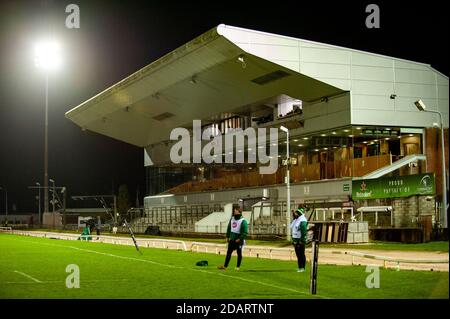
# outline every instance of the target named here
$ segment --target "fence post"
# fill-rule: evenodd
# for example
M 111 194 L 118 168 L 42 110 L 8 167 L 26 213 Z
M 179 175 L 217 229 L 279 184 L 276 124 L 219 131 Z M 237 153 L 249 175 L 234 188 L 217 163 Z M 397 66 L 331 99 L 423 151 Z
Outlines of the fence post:
M 319 244 L 318 240 L 314 240 L 312 243 L 312 249 L 311 268 L 310 289 L 311 294 L 316 294 L 317 288 L 317 276 L 318 260 L 319 248 Z

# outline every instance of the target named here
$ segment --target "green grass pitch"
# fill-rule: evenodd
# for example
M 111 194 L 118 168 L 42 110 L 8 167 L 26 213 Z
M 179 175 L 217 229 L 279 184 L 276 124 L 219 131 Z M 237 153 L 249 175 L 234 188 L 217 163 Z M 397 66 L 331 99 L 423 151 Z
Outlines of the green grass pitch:
M 0 234 L 0 298 L 173 298 L 177 299 L 198 298 L 206 299 L 249 298 L 387 298 L 448 298 L 448 272 L 399 271 L 380 269 L 380 288 L 367 289 L 365 284 L 367 275 L 365 266 L 347 266 L 319 265 L 317 295 L 313 296 L 309 293 L 309 264 L 305 273 L 296 273 L 296 262 L 252 258 L 244 257 L 240 271 L 235 271 L 236 255 L 233 255 L 229 268 L 225 271 L 217 269 L 217 265 L 222 264 L 225 256 L 219 255 L 150 248 L 141 248 L 143 255 L 138 254 L 134 247 L 90 242 L 57 240 Z M 66 266 L 75 263 L 80 269 L 80 288 L 66 288 Z M 200 267 L 195 265 L 198 260 L 209 260 L 209 267 Z

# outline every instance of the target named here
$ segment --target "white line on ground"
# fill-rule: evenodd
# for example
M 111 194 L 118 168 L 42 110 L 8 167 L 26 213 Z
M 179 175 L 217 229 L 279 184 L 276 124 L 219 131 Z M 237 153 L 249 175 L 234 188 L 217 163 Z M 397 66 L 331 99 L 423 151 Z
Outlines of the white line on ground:
M 239 277 L 228 275 L 221 273 L 212 272 L 204 270 L 186 268 L 184 267 L 170 265 L 157 262 L 149 260 L 123 256 L 100 252 L 93 250 L 80 248 L 78 247 L 62 245 L 43 243 L 32 242 L 32 243 L 50 246 L 60 247 L 73 249 L 90 253 L 93 253 L 106 256 L 129 260 L 137 261 L 147 263 L 153 264 L 166 267 L 173 268 L 183 269 L 187 270 L 204 272 L 204 273 L 226 277 L 262 285 L 267 286 L 300 294 L 310 296 L 310 294 L 290 288 L 271 284 Z M 316 293 L 315 297 L 328 299 L 327 297 L 321 296 Z
M 125 279 L 89 279 L 85 281 L 92 282 L 130 282 L 135 280 Z M 2 283 L 5 284 L 34 284 L 28 281 L 24 282 L 20 281 L 9 281 L 7 282 Z M 59 280 L 50 280 L 48 281 L 40 281 L 40 283 L 47 284 L 59 284 L 63 281 Z M 141 278 L 139 281 L 143 282 L 142 281 Z
M 192 269 L 193 271 L 197 271 L 225 277 L 235 279 L 241 280 L 253 283 L 255 283 L 271 287 L 279 289 L 287 290 L 293 292 L 306 295 L 310 295 L 308 294 L 291 288 L 285 287 L 283 287 L 267 283 L 257 281 L 245 278 L 238 277 L 224 274 L 225 273 L 216 273 L 204 270 L 196 269 Z M 322 298 L 326 298 L 324 297 L 319 297 Z
M 2 284 L 22 284 L 26 285 L 35 284 L 29 281 L 25 281 L 27 282 L 2 282 Z
M 210 274 L 222 276 L 224 277 L 236 279 L 263 285 L 268 286 L 279 289 L 286 290 L 297 293 L 306 294 L 294 289 L 275 285 L 262 282 L 234 276 L 228 275 L 221 273 L 217 273 L 209 271 L 196 269 L 190 269 L 178 266 L 169 265 L 152 261 L 130 257 L 121 256 L 108 253 L 104 253 L 93 250 L 85 249 L 77 247 L 71 246 L 62 246 L 77 250 L 108 256 L 118 258 L 136 261 L 150 263 L 172 268 L 185 269 L 187 270 L 198 271 Z
M 42 283 L 41 281 L 25 273 L 15 270 L 14 271 L 14 272 L 22 275 L 36 282 L 37 283 Z

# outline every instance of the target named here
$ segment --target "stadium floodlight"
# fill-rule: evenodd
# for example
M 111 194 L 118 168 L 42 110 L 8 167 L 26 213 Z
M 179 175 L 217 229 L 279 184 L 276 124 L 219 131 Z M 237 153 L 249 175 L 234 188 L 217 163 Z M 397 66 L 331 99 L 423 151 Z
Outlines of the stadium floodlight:
M 286 142 L 287 148 L 286 153 L 287 151 L 287 162 L 286 175 L 287 195 L 287 202 L 286 221 L 286 235 L 288 242 L 290 239 L 290 210 L 291 212 L 290 203 L 291 199 L 290 188 L 290 164 L 289 143 L 289 129 L 284 126 L 281 126 L 280 129 L 284 132 L 286 133 L 286 138 L 287 138 Z
M 35 46 L 35 66 L 46 71 L 59 69 L 62 61 L 60 51 L 61 51 L 60 46 L 56 41 L 52 40 L 47 40 L 37 43 Z
M 49 183 L 50 181 L 53 185 L 52 194 L 53 192 L 52 197 L 53 214 L 54 212 L 55 214 L 56 208 L 55 191 L 56 191 L 55 188 L 55 181 L 53 179 L 49 179 Z
M 8 208 L 8 200 L 7 189 L 4 187 L 0 187 L 0 190 L 4 190 L 5 192 L 5 221 L 7 224 Z
M 153 198 L 151 199 L 156 198 L 154 199 L 159 198 L 163 198 L 172 197 L 176 195 L 174 194 L 161 194 L 163 195 L 159 195 L 147 196 L 147 198 Z
M 286 126 L 281 126 L 280 128 L 283 132 L 288 133 L 289 132 L 288 128 L 284 127 Z
M 38 188 L 38 192 L 39 208 L 38 210 L 39 214 L 39 227 L 41 227 L 41 186 L 39 182 L 36 182 L 35 184 Z
M 44 40 L 36 44 L 34 48 L 34 61 L 36 67 L 43 70 L 45 74 L 45 118 L 44 151 L 44 213 L 49 212 L 48 180 L 48 100 L 49 74 L 50 72 L 60 68 L 62 60 L 61 57 L 61 48 L 57 41 L 53 40 Z
M 440 222 L 443 227 L 447 229 L 447 195 L 446 176 L 445 155 L 444 124 L 442 115 L 440 111 L 427 110 L 424 102 L 420 99 L 414 102 L 414 103 L 418 110 L 424 112 L 438 114 L 440 118 L 441 138 L 441 151 L 442 160 L 441 158 L 442 166 L 441 172 L 442 174 L 442 204 L 440 218 Z
M 246 69 L 244 68 L 246 68 L 246 64 L 245 57 L 242 53 L 238 58 L 237 61 L 241 63 L 242 68 Z
M 418 110 L 421 111 L 426 111 L 426 106 L 423 102 L 423 101 L 419 99 L 420 100 L 415 101 L 414 103 Z

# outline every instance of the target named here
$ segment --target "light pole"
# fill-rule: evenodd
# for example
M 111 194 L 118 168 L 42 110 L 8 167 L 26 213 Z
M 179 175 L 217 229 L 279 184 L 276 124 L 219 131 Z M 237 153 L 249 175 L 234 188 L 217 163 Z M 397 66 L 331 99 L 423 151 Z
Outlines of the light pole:
M 45 42 L 38 43 L 35 47 L 35 63 L 36 67 L 44 70 L 45 74 L 45 129 L 44 164 L 44 213 L 48 212 L 49 210 L 48 204 L 49 200 L 48 193 L 48 97 L 49 75 L 49 71 L 55 70 L 59 67 L 61 63 L 60 52 L 60 48 L 58 44 L 54 41 L 43 41 Z
M 39 182 L 35 182 L 36 186 L 38 186 L 38 191 L 39 207 L 38 211 L 39 213 L 39 227 L 41 227 L 41 189 L 40 185 L 41 186 Z
M 56 210 L 55 207 L 56 202 L 55 201 L 55 190 L 56 192 L 55 185 L 55 181 L 53 179 L 49 179 L 49 183 L 50 182 L 53 184 L 52 189 L 52 204 L 53 212 L 54 214 Z
M 7 189 L 4 187 L 0 187 L 0 190 L 4 190 L 5 192 L 5 221 L 7 224 L 8 208 L 8 202 Z
M 63 229 L 67 228 L 66 227 L 66 192 L 67 194 L 66 189 L 66 187 L 62 187 L 61 192 L 63 195 Z
M 425 105 L 422 100 L 419 100 L 414 102 L 415 105 L 419 111 L 438 114 L 440 118 L 441 136 L 441 142 L 442 170 L 442 204 L 440 220 L 441 225 L 446 228 L 447 226 L 447 199 L 446 176 L 445 157 L 445 153 L 444 124 L 442 115 L 439 111 L 427 110 Z
M 291 200 L 290 187 L 290 167 L 289 169 L 290 163 L 289 142 L 289 129 L 281 125 L 280 129 L 284 132 L 286 133 L 286 138 L 287 138 L 286 142 L 287 146 L 287 164 L 286 175 L 287 195 L 287 202 L 286 223 L 286 237 L 289 242 L 290 238 L 290 210 L 291 212 L 290 205 Z

